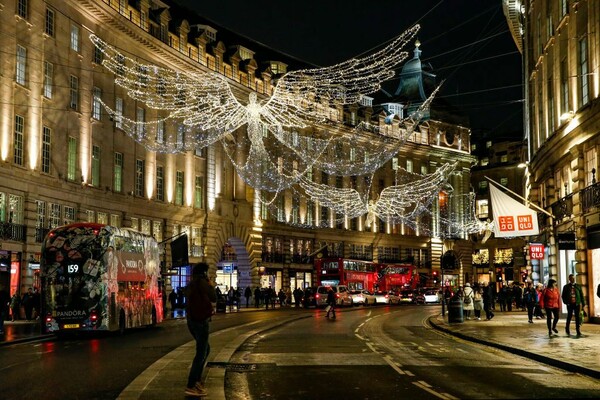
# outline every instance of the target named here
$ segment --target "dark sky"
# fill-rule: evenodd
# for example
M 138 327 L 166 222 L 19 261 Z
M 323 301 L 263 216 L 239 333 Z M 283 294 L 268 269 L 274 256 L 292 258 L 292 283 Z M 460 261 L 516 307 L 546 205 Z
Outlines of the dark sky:
M 287 0 L 283 1 L 247 0 L 178 0 L 203 16 L 230 30 L 248 37 L 281 52 L 320 66 L 328 66 L 371 51 L 399 34 L 416 23 L 422 26 L 417 38 L 421 41 L 422 60 L 431 63 L 439 81 L 446 80 L 439 96 L 461 108 L 470 118 L 474 135 L 478 136 L 480 131 L 487 131 L 496 137 L 505 136 L 522 137 L 522 114 L 521 57 L 508 30 L 500 0 Z M 412 54 L 413 45 L 406 49 Z

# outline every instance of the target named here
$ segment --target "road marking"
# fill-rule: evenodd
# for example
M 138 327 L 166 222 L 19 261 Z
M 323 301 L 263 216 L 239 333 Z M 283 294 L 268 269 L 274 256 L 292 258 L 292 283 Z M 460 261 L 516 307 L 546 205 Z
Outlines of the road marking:
M 440 393 L 431 388 L 431 385 L 424 381 L 415 381 L 417 382 L 412 382 L 414 385 L 422 389 L 435 396 L 445 400 L 457 400 L 459 399 L 455 397 L 446 393 Z

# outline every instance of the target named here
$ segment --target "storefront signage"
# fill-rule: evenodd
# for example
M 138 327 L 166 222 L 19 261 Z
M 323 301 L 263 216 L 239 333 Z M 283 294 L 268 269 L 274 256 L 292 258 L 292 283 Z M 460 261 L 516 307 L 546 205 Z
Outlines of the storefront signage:
M 544 244 L 532 243 L 531 242 L 529 251 L 530 255 L 530 259 L 535 260 L 540 260 L 544 259 Z
M 574 232 L 569 232 L 565 233 L 558 233 L 557 236 L 558 246 L 559 250 L 574 250 L 576 249 L 575 244 L 575 236 Z

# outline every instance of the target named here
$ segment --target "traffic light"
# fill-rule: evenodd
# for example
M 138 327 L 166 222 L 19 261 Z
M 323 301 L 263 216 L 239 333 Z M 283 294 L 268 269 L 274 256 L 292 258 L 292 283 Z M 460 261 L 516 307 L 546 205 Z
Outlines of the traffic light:
M 434 283 L 437 283 L 438 272 L 437 271 L 433 271 L 433 279 Z

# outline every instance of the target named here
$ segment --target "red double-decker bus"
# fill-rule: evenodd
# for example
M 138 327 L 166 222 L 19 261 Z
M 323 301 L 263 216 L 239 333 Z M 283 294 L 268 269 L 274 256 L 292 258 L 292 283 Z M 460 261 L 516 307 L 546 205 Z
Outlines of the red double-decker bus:
M 377 280 L 378 264 L 368 261 L 339 258 L 323 258 L 315 260 L 315 270 L 317 278 L 317 283 L 319 286 L 336 285 L 346 285 L 351 290 L 362 290 L 364 289 L 372 291 Z
M 416 289 L 418 285 L 418 278 L 415 274 L 416 267 L 411 264 L 381 264 L 378 266 L 376 286 L 377 284 L 377 290 L 386 291 L 392 291 L 396 292 L 407 289 Z

